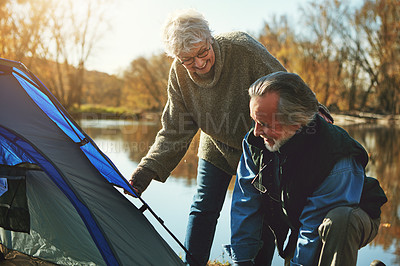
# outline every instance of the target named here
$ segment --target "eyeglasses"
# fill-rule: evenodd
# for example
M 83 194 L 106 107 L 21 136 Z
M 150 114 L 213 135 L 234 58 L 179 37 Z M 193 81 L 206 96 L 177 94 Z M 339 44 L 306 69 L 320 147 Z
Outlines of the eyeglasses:
M 209 51 L 211 48 L 211 44 L 209 44 L 209 47 L 198 53 L 196 56 L 188 58 L 189 59 L 184 60 L 180 60 L 180 63 L 183 65 L 188 66 L 194 63 L 196 57 L 200 59 L 205 57 L 208 56 L 209 52 Z
M 270 198 L 271 199 L 276 202 L 280 203 L 281 202 L 280 200 L 275 198 L 270 194 L 268 190 L 261 182 L 262 182 L 260 176 L 261 172 L 269 165 L 267 164 L 265 164 L 260 170 L 258 173 L 253 179 L 251 183 L 257 190 L 264 194 L 267 194 Z

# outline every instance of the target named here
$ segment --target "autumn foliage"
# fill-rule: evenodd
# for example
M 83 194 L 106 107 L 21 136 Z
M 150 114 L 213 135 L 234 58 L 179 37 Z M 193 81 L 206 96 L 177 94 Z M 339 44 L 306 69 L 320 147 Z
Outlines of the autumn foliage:
M 253 34 L 289 71 L 299 73 L 316 93 L 319 101 L 329 107 L 332 112 L 346 112 L 363 111 L 395 115 L 400 113 L 400 6 L 398 0 L 364 0 L 363 4 L 356 6 L 347 0 L 315 0 L 305 2 L 298 10 L 299 17 L 296 21 L 286 16 L 278 17 L 267 17 L 263 29 L 254 29 L 259 35 Z M 143 57 L 133 58 L 130 65 L 117 76 L 104 73 L 87 71 L 85 67 L 88 59 L 96 56 L 94 48 L 98 40 L 108 32 L 106 21 L 107 0 L 96 1 L 84 0 L 78 2 L 72 0 L 58 1 L 52 0 L 20 1 L 2 0 L 0 4 L 0 57 L 23 62 L 29 68 L 45 83 L 67 109 L 78 108 L 83 104 L 88 105 L 122 107 L 137 113 L 149 111 L 161 112 L 166 100 L 166 90 L 169 67 L 172 61 L 163 54 L 156 54 L 148 58 Z

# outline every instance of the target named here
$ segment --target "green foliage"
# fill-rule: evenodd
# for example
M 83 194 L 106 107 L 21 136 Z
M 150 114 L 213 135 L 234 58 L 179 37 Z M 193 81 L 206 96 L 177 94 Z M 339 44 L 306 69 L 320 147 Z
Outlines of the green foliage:
M 124 118 L 131 119 L 140 119 L 140 114 L 132 111 L 124 107 L 117 107 L 97 105 L 86 104 L 83 105 L 72 107 L 69 111 L 73 116 L 78 117 L 84 117 L 88 119 L 96 119 L 100 118 L 105 119 Z
M 122 107 L 109 107 L 105 106 L 87 105 L 82 105 L 78 108 L 74 108 L 70 111 L 80 112 L 93 113 L 103 113 L 116 114 L 120 114 L 120 115 L 128 113 L 128 111 L 126 108 Z

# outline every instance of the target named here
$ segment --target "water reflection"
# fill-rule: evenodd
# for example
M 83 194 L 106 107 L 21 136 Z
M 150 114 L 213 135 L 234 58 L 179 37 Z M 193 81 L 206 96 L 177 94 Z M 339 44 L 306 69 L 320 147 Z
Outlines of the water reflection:
M 395 259 L 388 264 L 391 265 L 400 265 L 400 225 L 399 221 L 400 207 L 400 128 L 392 127 L 362 126 L 357 127 L 347 127 L 348 132 L 366 148 L 370 155 L 370 161 L 367 170 L 367 174 L 377 178 L 380 182 L 388 198 L 388 202 L 382 207 L 381 221 L 381 225 L 379 233 L 372 244 L 381 246 L 385 251 L 394 253 Z
M 366 174 L 378 178 L 390 201 L 382 207 L 381 226 L 378 236 L 369 246 L 360 251 L 358 265 L 368 265 L 374 259 L 380 259 L 388 265 L 400 265 L 400 224 L 399 220 L 400 208 L 400 128 L 393 127 L 373 126 L 343 126 L 347 131 L 366 148 L 370 156 L 370 160 Z M 130 161 L 137 163 L 146 154 L 154 139 L 160 127 L 160 123 L 150 122 L 95 120 L 85 120 L 80 122 L 82 127 L 107 155 L 121 153 L 129 157 Z M 196 136 L 187 153 L 172 174 L 178 180 L 183 181 L 185 186 L 194 188 L 196 180 L 198 134 Z M 229 231 L 224 227 L 223 240 L 219 240 L 222 244 L 227 244 Z M 214 259 L 223 251 L 218 247 L 216 252 L 218 255 L 212 255 Z M 230 183 L 230 192 L 232 191 L 234 182 Z M 183 214 L 181 219 L 185 220 L 187 214 Z M 183 239 L 183 230 L 179 238 Z
M 104 142 L 100 148 L 104 153 L 117 152 L 127 152 L 129 155 L 129 159 L 135 162 L 139 162 L 146 154 L 153 143 L 157 133 L 161 127 L 160 123 L 154 122 L 141 122 L 124 120 L 120 121 L 106 120 L 84 120 L 79 122 L 87 134 L 93 139 L 106 139 L 114 141 L 112 142 Z M 195 184 L 197 168 L 197 150 L 199 139 L 199 133 L 194 138 L 187 152 L 183 158 L 180 164 L 176 167 L 172 173 L 173 176 L 186 179 L 188 184 L 191 185 Z

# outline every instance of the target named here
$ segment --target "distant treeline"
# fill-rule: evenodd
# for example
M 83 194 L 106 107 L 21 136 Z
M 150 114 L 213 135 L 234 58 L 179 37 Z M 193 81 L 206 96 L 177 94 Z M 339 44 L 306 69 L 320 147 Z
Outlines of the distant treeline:
M 388 114 L 400 114 L 400 6 L 398 0 L 365 0 L 360 6 L 356 6 L 349 0 L 316 0 L 305 2 L 298 10 L 298 20 L 294 21 L 286 16 L 276 17 L 267 17 L 263 28 L 256 32 L 249 32 L 258 40 L 290 71 L 299 74 L 315 92 L 320 102 L 327 106 L 334 112 L 366 111 Z M 172 61 L 163 54 L 154 55 L 148 58 L 142 57 L 134 58 L 129 67 L 118 76 L 92 71 L 86 71 L 85 66 L 88 59 L 97 55 L 92 51 L 101 36 L 108 33 L 106 21 L 108 0 L 91 1 L 23 0 L 2 0 L 0 4 L 0 57 L 20 61 L 33 71 L 49 88 L 68 110 L 79 108 L 83 105 L 117 107 L 136 113 L 151 111 L 160 112 L 166 101 L 166 90 L 169 68 Z

